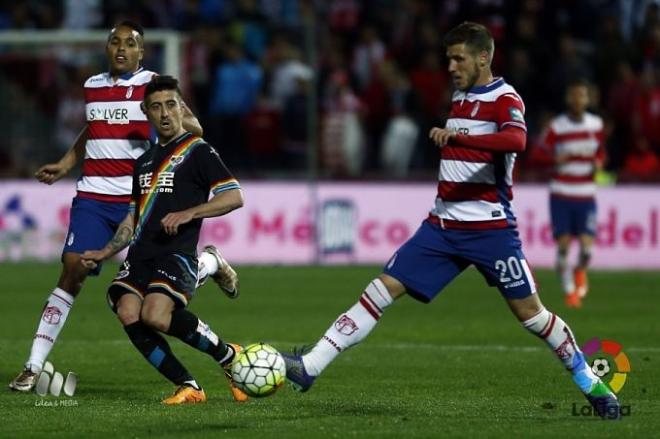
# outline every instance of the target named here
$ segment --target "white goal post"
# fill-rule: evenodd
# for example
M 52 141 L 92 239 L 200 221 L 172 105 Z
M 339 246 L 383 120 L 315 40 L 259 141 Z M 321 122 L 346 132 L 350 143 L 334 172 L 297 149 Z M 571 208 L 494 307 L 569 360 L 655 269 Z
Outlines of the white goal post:
M 29 30 L 0 31 L 0 45 L 22 46 L 26 45 L 41 46 L 54 46 L 60 44 L 66 45 L 85 44 L 104 44 L 108 36 L 108 32 L 101 30 L 76 31 L 68 30 Z M 182 73 L 181 64 L 182 50 L 181 46 L 186 38 L 179 32 L 170 30 L 154 29 L 145 29 L 145 36 L 146 44 L 163 44 L 163 68 L 161 73 L 171 75 L 179 79 L 181 83 L 185 83 L 185 78 L 180 77 Z

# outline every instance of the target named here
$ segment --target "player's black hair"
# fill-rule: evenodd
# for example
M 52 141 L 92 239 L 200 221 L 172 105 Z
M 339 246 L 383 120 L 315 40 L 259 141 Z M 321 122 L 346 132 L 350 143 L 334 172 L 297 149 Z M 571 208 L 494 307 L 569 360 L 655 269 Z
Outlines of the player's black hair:
M 144 37 L 144 28 L 138 23 L 131 20 L 124 20 L 120 22 L 113 28 L 116 28 L 120 26 L 127 27 L 137 32 L 143 39 Z
M 477 23 L 466 21 L 452 29 L 445 35 L 443 42 L 445 48 L 458 44 L 464 44 L 469 48 L 472 53 L 477 54 L 485 50 L 489 55 L 489 60 L 492 60 L 494 49 L 494 43 L 492 35 L 486 27 Z
M 144 96 L 144 101 L 146 102 L 148 96 L 156 92 L 166 90 L 175 90 L 179 96 L 181 96 L 181 92 L 179 88 L 179 81 L 175 78 L 166 74 L 161 76 L 154 76 L 151 80 L 147 85 L 145 89 Z

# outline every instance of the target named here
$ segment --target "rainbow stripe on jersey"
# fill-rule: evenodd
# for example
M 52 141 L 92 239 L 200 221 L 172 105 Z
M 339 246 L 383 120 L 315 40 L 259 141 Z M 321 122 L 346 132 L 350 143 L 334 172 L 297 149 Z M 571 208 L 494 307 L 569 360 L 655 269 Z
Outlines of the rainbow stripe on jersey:
M 148 193 L 140 197 L 138 210 L 139 214 L 137 224 L 133 238 L 133 242 L 139 239 L 144 225 L 151 215 L 155 202 L 160 192 L 156 191 L 160 173 L 165 172 L 175 172 L 187 159 L 192 153 L 197 146 L 204 143 L 203 139 L 194 135 L 175 148 L 173 152 L 162 161 L 157 171 L 153 173 L 150 187 Z M 176 159 L 173 157 L 181 157 Z
M 215 182 L 211 184 L 211 192 L 215 195 L 222 192 L 229 190 L 236 189 L 240 189 L 240 184 L 236 179 L 232 177 L 233 178 L 229 178 Z

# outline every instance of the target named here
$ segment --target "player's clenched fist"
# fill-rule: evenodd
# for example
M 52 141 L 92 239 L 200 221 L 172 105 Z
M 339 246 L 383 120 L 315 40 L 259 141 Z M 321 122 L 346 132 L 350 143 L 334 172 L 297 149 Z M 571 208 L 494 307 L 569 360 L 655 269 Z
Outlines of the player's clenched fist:
M 60 164 L 57 163 L 53 164 L 48 164 L 41 167 L 36 171 L 35 176 L 40 182 L 47 184 L 52 184 L 62 178 L 69 171 L 65 167 Z
M 439 146 L 441 147 L 446 145 L 451 138 L 455 137 L 456 133 L 454 129 L 441 128 L 437 127 L 433 127 L 429 133 L 429 138 Z

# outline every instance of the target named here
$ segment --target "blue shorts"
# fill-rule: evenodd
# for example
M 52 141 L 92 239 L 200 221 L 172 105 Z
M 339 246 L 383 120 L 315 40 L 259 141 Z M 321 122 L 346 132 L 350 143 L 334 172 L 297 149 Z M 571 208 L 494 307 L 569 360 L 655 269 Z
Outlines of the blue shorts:
M 105 202 L 86 198 L 74 197 L 70 213 L 70 223 L 62 253 L 76 253 L 81 254 L 87 250 L 94 250 L 103 248 L 113 237 L 119 225 L 127 215 L 128 209 L 128 203 L 117 203 Z M 101 263 L 89 273 L 92 275 L 99 275 L 101 268 Z
M 398 280 L 406 287 L 410 295 L 423 302 L 428 303 L 447 285 L 467 267 L 474 264 L 490 286 L 496 286 L 504 297 L 511 299 L 525 298 L 536 292 L 536 284 L 522 251 L 518 233 L 515 229 L 473 230 L 451 230 L 443 229 L 438 225 L 424 221 L 415 234 L 397 250 L 385 267 L 384 272 Z
M 555 239 L 563 235 L 570 235 L 575 236 L 586 235 L 595 236 L 596 232 L 596 203 L 594 199 L 588 200 L 574 200 L 551 196 L 550 199 L 550 207 L 553 235 Z

